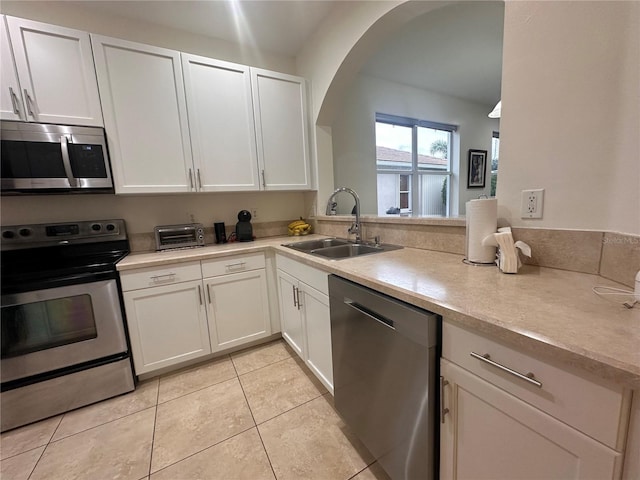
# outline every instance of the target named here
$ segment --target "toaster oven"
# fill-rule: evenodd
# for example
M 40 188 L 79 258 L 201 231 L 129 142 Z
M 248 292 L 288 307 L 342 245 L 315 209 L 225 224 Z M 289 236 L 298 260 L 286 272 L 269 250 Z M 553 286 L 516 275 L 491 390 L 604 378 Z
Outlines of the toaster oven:
M 202 224 L 196 223 L 192 224 L 169 225 L 161 226 L 156 226 L 154 229 L 156 244 L 157 251 L 163 250 L 181 248 L 186 248 L 204 246 L 204 228 Z

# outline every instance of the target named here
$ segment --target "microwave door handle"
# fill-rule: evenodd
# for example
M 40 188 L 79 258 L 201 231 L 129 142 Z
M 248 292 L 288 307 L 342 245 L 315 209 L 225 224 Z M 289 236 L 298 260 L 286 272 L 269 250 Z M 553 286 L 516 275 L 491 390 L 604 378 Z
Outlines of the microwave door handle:
M 68 145 L 68 140 L 67 136 L 63 135 L 60 138 L 62 157 L 64 169 L 71 187 L 77 187 L 77 179 L 73 175 L 70 161 Z

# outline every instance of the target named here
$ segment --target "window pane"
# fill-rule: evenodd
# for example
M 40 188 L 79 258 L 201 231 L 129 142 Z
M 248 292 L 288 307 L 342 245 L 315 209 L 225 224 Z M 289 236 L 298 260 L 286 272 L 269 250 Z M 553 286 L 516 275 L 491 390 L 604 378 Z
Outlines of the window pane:
M 412 142 L 412 128 L 408 127 L 376 122 L 376 148 L 377 170 L 411 170 L 412 166 L 411 150 Z
M 490 196 L 495 196 L 496 192 L 498 172 L 499 156 L 499 151 L 500 139 L 494 136 L 492 139 L 492 150 L 491 173 L 491 183 Z
M 451 132 L 431 128 L 417 127 L 418 141 L 418 170 L 443 170 L 448 171 L 449 167 L 451 136 Z
M 407 192 L 409 189 L 409 180 L 410 176 L 408 175 L 400 175 L 400 191 L 403 192 Z
M 410 208 L 409 207 L 409 194 L 407 193 L 401 193 L 400 196 L 400 206 L 401 210 Z
M 419 176 L 419 197 L 418 214 L 423 215 L 447 215 L 447 202 L 449 197 L 448 193 L 449 185 L 449 175 L 437 175 L 427 174 Z

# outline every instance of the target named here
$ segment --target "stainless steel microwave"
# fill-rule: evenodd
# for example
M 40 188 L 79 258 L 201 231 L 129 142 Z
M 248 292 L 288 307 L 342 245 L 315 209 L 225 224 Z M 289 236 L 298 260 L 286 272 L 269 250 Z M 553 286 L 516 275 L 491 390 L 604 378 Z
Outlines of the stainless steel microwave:
M 26 122 L 2 121 L 0 137 L 1 143 L 1 189 L 3 194 L 84 193 L 113 193 L 114 189 L 104 129 L 99 127 L 68 126 Z

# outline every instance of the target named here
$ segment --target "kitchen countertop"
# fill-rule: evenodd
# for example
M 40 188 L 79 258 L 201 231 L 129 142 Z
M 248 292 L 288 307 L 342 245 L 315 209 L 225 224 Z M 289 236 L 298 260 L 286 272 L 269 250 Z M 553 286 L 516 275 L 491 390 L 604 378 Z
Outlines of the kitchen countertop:
M 461 255 L 409 248 L 343 260 L 328 260 L 282 247 L 283 243 L 323 237 L 318 234 L 304 237 L 273 237 L 252 242 L 215 245 L 194 249 L 131 254 L 117 264 L 120 271 L 274 249 L 280 253 L 309 265 L 341 276 L 420 307 L 442 315 L 446 319 L 494 339 L 504 341 L 533 355 L 557 360 L 634 389 L 640 389 L 640 308 L 626 309 L 617 297 L 599 297 L 591 289 L 597 285 L 629 288 L 598 276 L 524 264 L 517 275 L 502 274 L 496 267 L 469 266 L 463 263 Z

